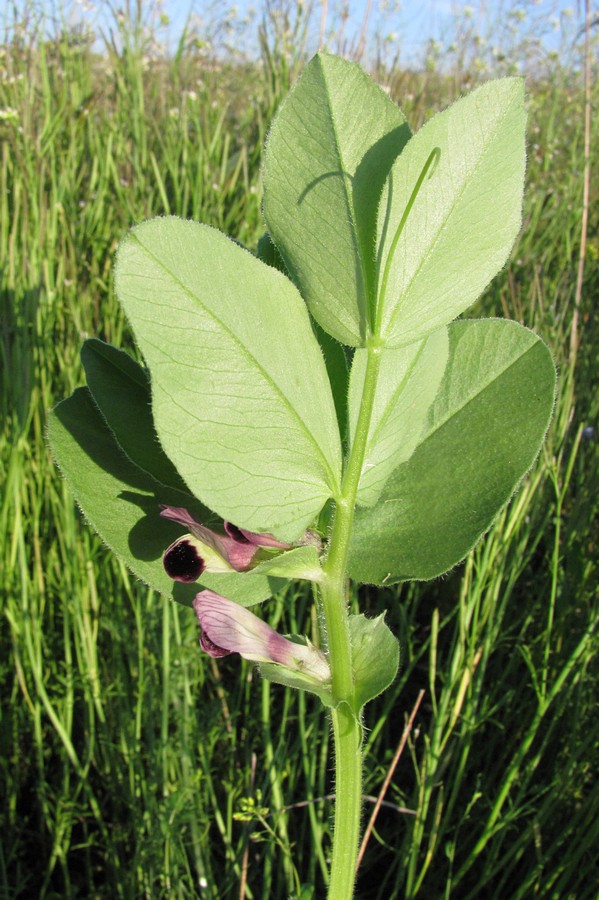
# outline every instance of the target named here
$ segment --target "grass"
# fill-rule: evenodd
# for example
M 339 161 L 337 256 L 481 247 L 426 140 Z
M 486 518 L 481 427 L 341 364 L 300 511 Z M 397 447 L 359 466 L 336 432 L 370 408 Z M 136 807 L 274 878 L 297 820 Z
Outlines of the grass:
M 328 725 L 312 699 L 269 687 L 239 660 L 210 661 L 198 651 L 196 626 L 188 610 L 161 601 L 127 573 L 82 521 L 48 454 L 44 437 L 46 410 L 83 380 L 77 350 L 88 333 L 132 350 L 130 335 L 112 294 L 112 260 L 117 241 L 132 223 L 168 212 L 206 221 L 253 247 L 261 233 L 259 166 L 266 127 L 299 65 L 263 32 L 263 67 L 233 61 L 216 64 L 194 42 L 182 42 L 171 59 L 149 59 L 134 27 L 99 53 L 71 32 L 46 41 L 38 34 L 16 34 L 1 47 L 0 278 L 1 306 L 0 563 L 2 574 L 2 627 L 0 631 L 0 897 L 284 898 L 322 895 L 326 881 L 331 791 Z M 580 72 L 556 64 L 530 81 L 530 144 L 525 226 L 509 265 L 490 287 L 474 314 L 507 315 L 534 327 L 551 344 L 561 380 L 553 424 L 541 456 L 514 499 L 465 563 L 440 581 L 379 590 L 363 586 L 355 600 L 368 615 L 389 608 L 388 621 L 402 643 L 402 669 L 393 687 L 369 706 L 365 794 L 377 795 L 420 690 L 426 691 L 366 851 L 358 886 L 359 898 L 595 898 L 598 886 L 596 761 L 599 733 L 593 698 L 596 692 L 597 482 L 597 327 L 590 305 L 599 288 L 596 183 L 592 195 L 577 358 L 569 350 L 581 232 L 584 118 Z M 414 126 L 458 93 L 472 72 L 381 70 Z M 309 630 L 313 604 L 300 587 L 267 603 L 273 623 L 288 631 Z

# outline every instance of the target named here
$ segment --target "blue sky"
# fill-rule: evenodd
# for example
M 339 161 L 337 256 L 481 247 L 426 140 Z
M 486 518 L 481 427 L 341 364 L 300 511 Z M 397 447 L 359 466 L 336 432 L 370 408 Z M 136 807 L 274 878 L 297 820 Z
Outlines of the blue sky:
M 422 59 L 423 48 L 431 37 L 448 44 L 451 28 L 476 26 L 489 42 L 499 39 L 499 33 L 511 27 L 523 35 L 527 34 L 541 38 L 543 50 L 557 50 L 565 32 L 570 40 L 582 23 L 583 0 L 452 0 L 371 0 L 372 7 L 369 22 L 369 47 L 374 45 L 376 35 L 387 39 L 391 49 L 400 49 L 400 62 L 408 63 Z M 257 26 L 268 0 L 190 0 L 142 0 L 142 9 L 155 22 L 159 22 L 161 12 L 171 23 L 159 29 L 161 36 L 174 47 L 188 17 L 214 24 L 218 20 L 222 21 L 232 6 L 236 11 L 232 19 L 238 23 L 253 12 L 249 26 L 234 33 L 234 45 L 255 51 Z M 114 21 L 114 10 L 129 3 L 135 7 L 135 0 L 5 0 L 5 11 L 0 13 L 0 27 L 7 18 L 12 19 L 12 10 L 43 10 L 50 19 L 65 19 L 70 22 L 85 20 L 92 26 L 110 26 Z M 339 9 L 345 5 L 349 14 L 344 33 L 357 37 L 369 0 L 328 0 L 328 28 L 334 32 L 339 30 Z M 312 0 L 313 14 L 308 51 L 316 49 L 323 0 Z M 275 7 L 282 4 L 295 7 L 300 0 L 269 0 Z M 599 0 L 593 0 L 592 5 L 596 14 Z M 334 51 L 338 49 L 334 44 L 329 47 Z
M 511 24 L 524 33 L 539 36 L 547 49 L 557 49 L 565 29 L 570 35 L 582 22 L 583 0 L 469 0 L 371 0 L 372 5 L 369 20 L 369 32 L 371 37 L 376 33 L 383 37 L 392 37 L 401 48 L 405 60 L 415 59 L 429 38 L 445 40 L 457 21 L 464 27 L 475 25 L 491 39 L 496 25 L 506 29 Z M 209 18 L 211 9 L 223 10 L 234 4 L 197 0 L 186 3 L 175 0 L 163 0 L 163 7 L 175 29 L 181 26 L 190 10 L 198 16 Z M 358 35 L 369 0 L 328 0 L 328 26 L 335 31 L 339 24 L 339 10 L 344 4 L 350 13 L 345 32 Z M 264 8 L 264 0 L 239 0 L 234 5 L 241 19 L 252 9 L 259 15 Z M 321 0 L 313 0 L 312 40 L 317 42 L 322 4 Z M 257 15 L 248 30 L 248 36 L 255 34 Z

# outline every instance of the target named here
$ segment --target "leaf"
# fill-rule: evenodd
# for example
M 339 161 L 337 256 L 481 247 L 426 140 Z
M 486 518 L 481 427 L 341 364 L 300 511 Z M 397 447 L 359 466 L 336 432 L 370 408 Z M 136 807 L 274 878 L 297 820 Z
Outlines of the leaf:
M 277 248 L 273 242 L 268 232 L 265 232 L 258 241 L 256 252 L 256 257 L 266 264 L 276 269 L 286 275 L 288 274 L 285 267 L 283 260 Z
M 348 416 L 348 389 L 350 370 L 350 362 L 347 357 L 351 351 L 332 337 L 313 320 L 314 330 L 323 354 L 334 401 L 341 439 L 344 446 L 347 442 Z
M 333 706 L 332 692 L 330 686 L 323 685 L 315 679 L 298 672 L 294 672 L 280 665 L 269 663 L 261 663 L 258 667 L 261 675 L 271 682 L 295 689 L 302 690 L 316 694 L 325 706 L 329 707 Z
M 84 342 L 81 352 L 88 387 L 105 420 L 119 445 L 133 463 L 163 484 L 188 493 L 186 486 L 175 468 L 161 448 L 154 426 L 151 410 L 151 396 L 149 379 L 144 369 L 126 353 L 97 339 L 91 339 Z
M 364 705 L 388 688 L 396 676 L 399 665 L 399 643 L 385 623 L 383 614 L 369 620 L 363 615 L 351 615 L 349 619 L 350 635 L 352 651 L 352 663 L 355 691 L 355 712 L 357 716 Z
M 377 268 L 379 294 L 376 332 L 388 347 L 399 347 L 417 341 L 446 324 L 471 305 L 504 264 L 520 228 L 525 164 L 523 83 L 521 79 L 507 78 L 488 82 L 431 119 L 408 143 L 391 169 L 379 206 Z M 410 200 L 421 175 L 432 161 L 410 209 Z M 399 224 L 407 213 L 402 230 Z
M 371 301 L 374 291 L 374 250 L 377 206 L 387 172 L 411 134 L 401 111 L 358 65 L 320 52 L 307 66 L 274 120 L 265 151 L 264 178 L 264 213 L 270 234 L 314 316 L 324 330 L 343 343 L 362 347 L 370 331 Z
M 190 495 L 178 474 L 162 450 L 154 429 L 151 413 L 150 384 L 144 369 L 127 354 L 94 338 L 84 342 L 81 353 L 90 392 L 119 445 L 132 462 L 163 484 L 184 492 L 187 498 L 186 505 L 197 505 L 197 501 Z M 303 546 L 264 561 L 254 569 L 251 576 L 266 575 L 289 580 L 299 578 L 319 581 L 321 576 L 319 554 L 314 546 Z M 197 517 L 204 523 L 211 521 L 215 516 L 203 506 Z
M 341 464 L 340 438 L 325 365 L 301 297 L 289 280 L 210 227 L 169 217 L 146 222 L 131 231 L 119 248 L 116 273 L 117 290 L 151 374 L 154 420 L 161 444 L 192 492 L 219 515 L 248 530 L 274 533 L 283 540 L 296 539 L 317 515 L 328 498 L 338 492 Z
M 391 475 L 375 508 L 357 510 L 350 552 L 349 573 L 355 580 L 380 584 L 411 579 L 431 579 L 443 573 L 458 563 L 486 531 L 534 461 L 548 427 L 554 399 L 555 371 L 550 352 L 538 337 L 515 322 L 500 320 L 458 321 L 449 327 L 449 359 L 437 397 L 430 410 L 426 425 L 415 453 Z
M 322 577 L 319 554 L 316 548 L 310 545 L 295 548 L 263 561 L 253 569 L 253 575 L 266 574 L 287 579 L 306 579 L 318 583 Z
M 369 506 L 375 504 L 388 478 L 400 463 L 407 461 L 418 444 L 429 408 L 435 397 L 444 372 L 448 356 L 447 328 L 443 328 L 425 340 L 397 350 L 382 350 L 378 379 L 357 499 L 359 504 Z M 360 409 L 368 354 L 368 350 L 360 349 L 355 352 L 351 374 L 349 392 L 350 431 L 353 442 Z
M 86 388 L 79 388 L 72 396 L 58 404 L 49 416 L 48 433 L 53 454 L 86 518 L 113 552 L 144 582 L 164 595 L 190 605 L 196 593 L 205 586 L 245 606 L 264 600 L 282 586 L 280 581 L 251 573 L 202 576 L 201 584 L 186 585 L 173 583 L 167 576 L 162 565 L 162 553 L 180 533 L 180 528 L 160 516 L 160 504 L 182 506 L 201 517 L 205 512 L 189 494 L 161 484 L 136 466 L 127 458 L 104 421 Z

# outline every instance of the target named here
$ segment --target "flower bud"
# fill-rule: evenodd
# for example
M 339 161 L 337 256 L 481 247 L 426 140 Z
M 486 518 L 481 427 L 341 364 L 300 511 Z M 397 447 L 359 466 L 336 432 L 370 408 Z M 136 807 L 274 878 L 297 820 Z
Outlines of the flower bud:
M 274 663 L 292 672 L 299 673 L 320 684 L 327 684 L 331 678 L 329 665 L 323 653 L 309 642 L 297 642 L 282 636 L 248 609 L 210 590 L 205 590 L 197 594 L 193 604 L 202 632 L 200 643 L 205 652 L 216 658 L 232 653 L 238 653 L 244 658 L 256 663 Z

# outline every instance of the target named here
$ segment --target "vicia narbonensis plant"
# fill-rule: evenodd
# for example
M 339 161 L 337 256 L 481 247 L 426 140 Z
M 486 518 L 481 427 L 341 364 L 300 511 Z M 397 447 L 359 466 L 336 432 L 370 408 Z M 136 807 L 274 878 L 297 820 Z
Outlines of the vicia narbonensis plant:
M 347 580 L 378 585 L 437 577 L 458 563 L 481 537 L 534 461 L 549 423 L 556 377 L 550 353 L 537 336 L 516 322 L 497 319 L 455 319 L 474 302 L 505 262 L 520 228 L 525 164 L 523 83 L 513 77 L 489 82 L 434 117 L 413 136 L 400 109 L 356 65 L 322 53 L 311 61 L 275 118 L 264 153 L 264 209 L 267 231 L 254 255 L 211 227 L 168 216 L 137 225 L 119 245 L 115 286 L 146 364 L 98 340 L 86 340 L 81 354 L 88 382 L 51 412 L 49 430 L 53 453 L 88 521 L 134 573 L 161 594 L 194 607 L 200 626 L 202 650 L 216 658 L 235 652 L 257 663 L 265 678 L 315 693 L 328 709 L 334 732 L 336 803 L 329 897 L 341 900 L 352 896 L 361 815 L 362 719 L 365 704 L 389 686 L 398 670 L 399 645 L 383 619 L 348 614 Z M 267 599 L 288 579 L 307 579 L 314 584 L 320 635 L 283 637 L 247 608 Z

